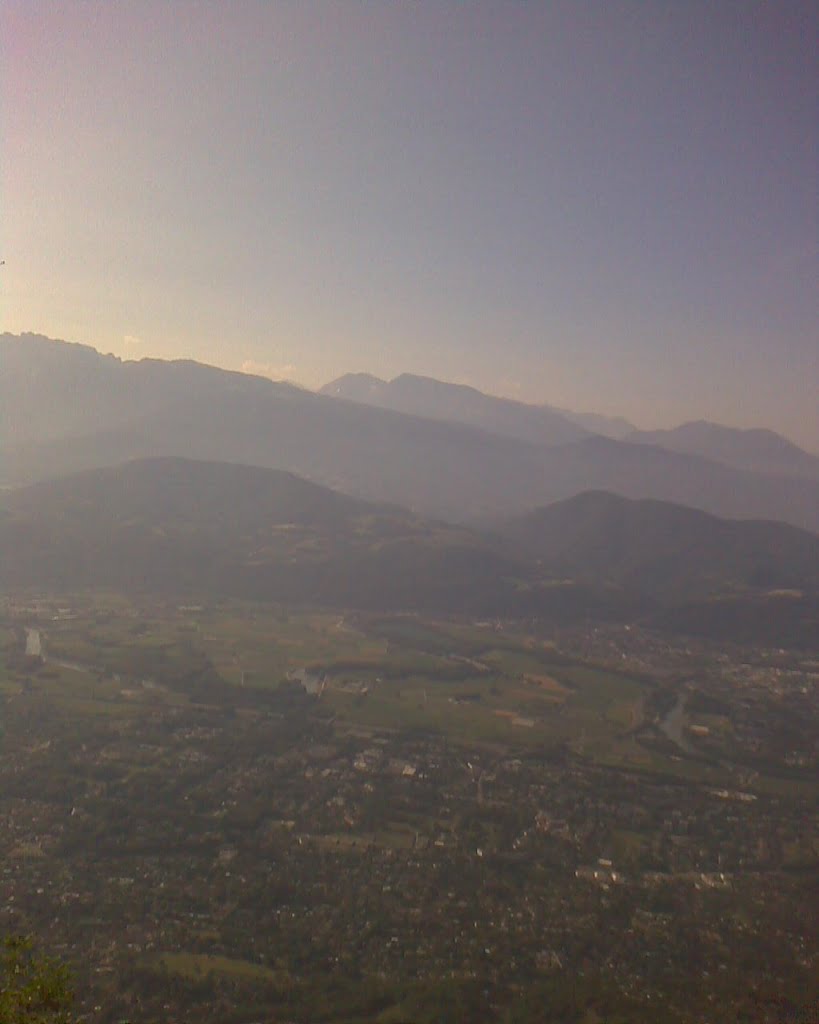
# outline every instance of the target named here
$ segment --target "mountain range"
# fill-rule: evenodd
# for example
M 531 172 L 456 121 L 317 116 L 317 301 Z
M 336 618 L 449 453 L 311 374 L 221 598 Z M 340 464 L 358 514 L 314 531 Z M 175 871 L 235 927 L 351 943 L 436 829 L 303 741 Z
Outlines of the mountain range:
M 672 429 L 651 431 L 639 430 L 625 419 L 589 413 L 579 413 L 546 405 L 535 405 L 484 394 L 470 387 L 405 373 L 388 382 L 364 373 L 346 374 L 324 386 L 319 393 L 377 407 L 416 415 L 468 424 L 496 434 L 547 445 L 557 445 L 595 436 L 637 444 L 652 445 L 670 451 L 716 461 L 740 470 L 785 476 L 819 478 L 819 459 L 773 431 L 762 429 L 737 429 L 703 421 L 685 423 Z
M 114 465 L 130 459 L 162 455 L 247 464 L 284 470 L 360 499 L 401 505 L 421 516 L 474 524 L 514 515 L 591 490 L 608 490 L 630 498 L 653 498 L 696 507 L 720 516 L 780 520 L 805 529 L 819 530 L 819 479 L 786 471 L 777 474 L 733 466 L 698 453 L 672 451 L 656 444 L 624 442 L 592 433 L 556 411 L 481 395 L 472 389 L 407 376 L 399 387 L 403 409 L 376 407 L 363 400 L 369 388 L 366 379 L 355 401 L 187 361 L 122 361 L 85 346 L 53 341 L 37 335 L 0 335 L 0 484 L 10 488 L 83 469 Z

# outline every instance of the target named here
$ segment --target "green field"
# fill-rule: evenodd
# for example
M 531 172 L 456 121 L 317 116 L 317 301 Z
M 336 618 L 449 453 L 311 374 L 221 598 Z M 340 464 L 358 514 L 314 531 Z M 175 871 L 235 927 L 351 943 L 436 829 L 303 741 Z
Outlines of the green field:
M 212 973 L 235 979 L 254 982 L 263 981 L 274 983 L 281 981 L 279 974 L 272 969 L 246 961 L 215 955 L 184 952 L 167 952 L 155 956 L 148 962 L 149 966 L 188 978 L 197 979 Z

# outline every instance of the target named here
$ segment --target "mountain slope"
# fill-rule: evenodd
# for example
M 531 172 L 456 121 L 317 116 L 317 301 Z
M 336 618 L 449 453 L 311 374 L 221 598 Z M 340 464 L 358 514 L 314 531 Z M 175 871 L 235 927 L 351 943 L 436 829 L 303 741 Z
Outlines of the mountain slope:
M 389 382 L 367 373 L 348 373 L 322 387 L 319 393 L 365 404 L 430 417 L 468 423 L 490 431 L 537 443 L 557 444 L 594 434 L 620 440 L 638 429 L 623 417 L 612 417 L 591 413 L 579 413 L 545 403 L 538 405 L 492 396 L 470 387 L 405 373 Z
M 752 588 L 819 587 L 819 536 L 780 523 L 720 519 L 695 509 L 655 500 L 632 501 L 607 492 L 588 492 L 501 524 L 499 530 L 516 557 L 538 558 L 544 569 L 582 579 L 608 583 L 658 597 L 665 601 Z
M 59 341 L 32 334 L 17 336 L 5 334 L 0 335 L 0 438 L 5 446 L 35 446 L 76 437 L 89 437 L 109 433 L 124 435 L 135 423 L 144 422 L 180 402 L 193 399 L 216 400 L 227 394 L 249 397 L 285 397 L 300 390 L 290 385 L 185 360 L 168 361 L 156 359 L 124 361 L 112 355 L 102 355 L 90 346 Z
M 578 412 L 558 407 L 550 407 L 571 421 L 579 425 L 589 432 L 601 435 L 616 440 L 624 440 L 631 434 L 637 432 L 638 428 L 632 423 L 622 417 L 585 412 Z
M 352 499 L 284 472 L 239 465 L 168 458 L 134 461 L 118 467 L 92 470 L 7 493 L 0 508 L 0 548 L 4 553 L 0 586 L 7 588 L 56 586 L 73 590 L 87 586 L 264 598 L 299 602 L 370 606 L 450 608 L 492 589 L 518 567 L 471 531 L 422 520 L 399 508 Z
M 555 445 L 577 440 L 588 435 L 588 431 L 561 414 L 545 406 L 537 406 L 485 394 L 471 387 L 436 380 L 432 378 L 410 374 L 403 374 L 388 382 L 365 374 L 348 374 L 324 386 L 319 393 L 391 410 L 429 418 L 462 423 L 508 437 L 540 444 Z
M 633 431 L 624 438 L 630 442 L 657 445 L 670 450 L 714 459 L 739 469 L 776 474 L 789 474 L 819 478 L 819 457 L 808 453 L 777 433 L 764 429 L 751 429 L 741 430 L 703 421 L 684 423 L 674 429 L 651 431 Z

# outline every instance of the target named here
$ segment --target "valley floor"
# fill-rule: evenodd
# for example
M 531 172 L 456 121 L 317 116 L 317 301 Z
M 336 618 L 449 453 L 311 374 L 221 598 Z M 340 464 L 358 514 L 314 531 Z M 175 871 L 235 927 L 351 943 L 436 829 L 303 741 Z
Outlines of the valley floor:
M 255 1021 L 402 1022 L 809 1021 L 816 1003 L 819 943 L 811 899 L 817 876 L 817 664 L 785 653 L 675 644 L 632 629 L 590 629 L 556 634 L 541 626 L 304 611 L 259 605 L 135 602 L 112 595 L 7 598 L 0 619 L 0 933 L 33 933 L 44 951 L 65 958 L 75 971 L 81 1021 L 244 1023 Z

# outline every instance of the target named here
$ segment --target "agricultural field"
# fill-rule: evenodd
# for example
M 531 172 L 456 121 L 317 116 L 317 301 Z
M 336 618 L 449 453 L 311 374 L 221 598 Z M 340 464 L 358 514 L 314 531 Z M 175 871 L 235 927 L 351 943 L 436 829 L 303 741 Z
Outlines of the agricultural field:
M 323 714 L 332 716 L 337 729 L 380 732 L 412 730 L 437 734 L 456 744 L 484 744 L 545 753 L 566 747 L 591 762 L 715 782 L 725 778 L 725 753 L 733 732 L 724 717 L 708 726 L 711 757 L 681 760 L 674 746 L 643 741 L 656 733 L 658 679 L 611 664 L 611 659 L 568 656 L 551 641 L 528 633 L 513 624 L 429 621 L 413 616 L 348 615 L 230 602 L 219 605 L 140 605 L 109 594 L 67 602 L 61 614 L 31 619 L 39 624 L 46 659 L 30 686 L 60 706 L 70 705 L 77 712 L 132 716 L 140 706 L 213 699 L 213 691 L 235 686 L 244 700 L 294 683 L 307 686 Z M 692 714 L 691 724 L 700 726 L 710 719 Z M 13 633 L 6 627 L 7 645 L 14 645 Z
M 334 717 L 339 727 L 385 730 L 415 729 L 443 734 L 453 742 L 486 743 L 545 750 L 569 742 L 590 757 L 633 757 L 631 737 L 642 724 L 647 685 L 622 673 L 574 663 L 558 655 L 550 643 L 517 631 L 487 624 L 429 623 L 413 617 L 383 618 L 281 610 L 244 605 L 143 608 L 101 598 L 93 604 L 72 604 L 70 613 L 40 624 L 46 661 L 33 686 L 58 702 L 81 703 L 90 712 L 131 714 L 136 703 L 180 700 L 195 681 L 209 676 L 212 681 L 254 691 L 276 690 L 282 683 L 307 677 L 323 709 Z

